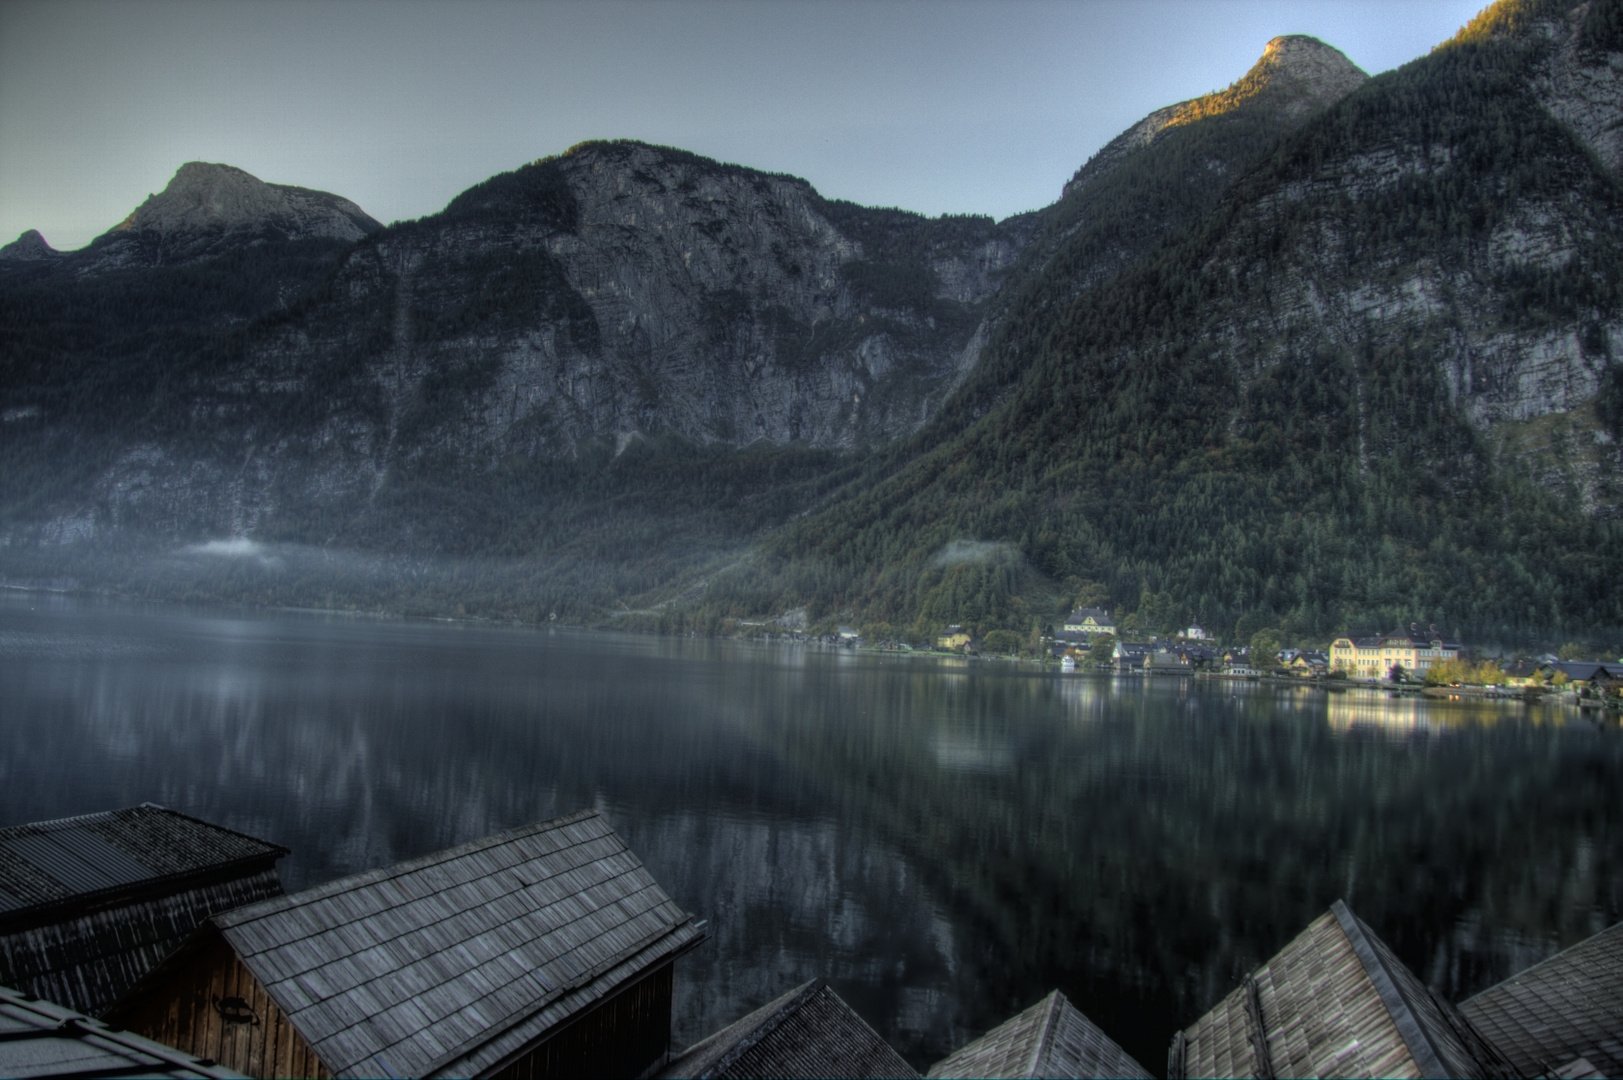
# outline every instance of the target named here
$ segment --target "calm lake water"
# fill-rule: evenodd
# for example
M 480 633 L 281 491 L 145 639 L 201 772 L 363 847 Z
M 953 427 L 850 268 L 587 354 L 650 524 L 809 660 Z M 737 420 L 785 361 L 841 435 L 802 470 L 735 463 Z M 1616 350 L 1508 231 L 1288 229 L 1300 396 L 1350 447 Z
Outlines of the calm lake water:
M 680 905 L 711 921 L 712 940 L 677 965 L 676 1041 L 686 1044 L 809 977 L 822 975 L 915 1065 L 924 1066 L 1057 986 L 1147 1066 L 1162 1072 L 1168 1040 L 1341 896 L 1426 980 L 1458 999 L 1623 917 L 1623 736 L 1566 710 L 1444 703 L 1183 680 L 1114 680 L 1017 667 L 798 647 L 114 603 L 11 592 L 0 596 L 0 825 L 153 801 L 290 846 L 281 874 L 290 891 L 587 806 L 604 812 Z

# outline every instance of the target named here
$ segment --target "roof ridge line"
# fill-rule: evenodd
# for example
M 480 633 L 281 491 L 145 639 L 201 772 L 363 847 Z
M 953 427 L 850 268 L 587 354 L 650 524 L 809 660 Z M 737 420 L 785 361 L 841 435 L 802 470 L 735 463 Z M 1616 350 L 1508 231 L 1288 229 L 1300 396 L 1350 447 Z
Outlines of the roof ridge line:
M 194 816 L 178 810 L 148 801 L 140 804 L 136 807 L 121 808 L 106 812 L 111 816 L 125 810 L 151 809 L 245 839 L 267 847 L 275 848 L 283 853 L 279 858 L 292 854 L 291 849 L 283 845 L 212 822 Z
M 1574 950 L 1604 935 L 1614 932 L 1623 932 L 1623 920 L 1584 938 L 1476 993 L 1458 1003 L 1461 1008 L 1477 998 L 1487 994 L 1500 987 L 1504 986 L 1562 958 Z
M 1032 1076 L 1046 1075 L 1038 1070 L 1039 1065 L 1044 1062 L 1056 1036 L 1057 1022 L 1059 1016 L 1068 1002 L 1057 987 L 1047 997 L 1043 1018 L 1025 1075 Z
M 1331 909 L 1404 1042 L 1422 1076 L 1444 1080 L 1452 1075 L 1443 1065 L 1440 1054 L 1395 980 L 1374 948 L 1362 925 L 1342 900 L 1336 899 Z
M 811 996 L 827 985 L 826 979 L 819 977 L 807 981 L 791 994 L 790 1000 L 736 1042 L 719 1056 L 706 1071 L 711 1076 L 719 1075 L 806 1004 Z
M 414 858 L 334 879 L 303 890 L 216 915 L 210 920 L 222 927 L 237 926 L 287 910 L 386 881 L 525 836 L 561 828 L 601 814 L 594 809 L 588 808 L 563 817 L 516 827 Z M 621 846 L 641 867 L 642 863 L 611 827 L 608 833 L 620 841 Z M 274 910 L 252 913 L 253 908 L 279 904 Z M 294 903 L 299 897 L 320 892 L 307 899 Z M 226 922 L 219 921 L 237 915 L 242 917 Z

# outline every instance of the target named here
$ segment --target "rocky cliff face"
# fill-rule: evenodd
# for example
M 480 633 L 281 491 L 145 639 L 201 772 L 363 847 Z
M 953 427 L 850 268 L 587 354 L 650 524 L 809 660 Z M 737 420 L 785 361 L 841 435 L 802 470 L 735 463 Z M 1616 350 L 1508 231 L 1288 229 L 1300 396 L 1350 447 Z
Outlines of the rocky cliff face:
M 593 144 L 483 184 L 455 200 L 441 216 L 381 233 L 349 254 L 328 289 L 291 316 L 253 334 L 236 360 L 194 385 L 251 424 L 273 399 L 286 401 L 312 425 L 308 438 L 343 450 L 350 467 L 372 474 L 387 469 L 392 456 L 453 453 L 477 469 L 506 455 L 571 456 L 582 439 L 624 443 L 638 436 L 674 433 L 698 442 L 742 446 L 758 440 L 842 448 L 868 445 L 912 431 L 959 380 L 978 311 L 1020 251 L 1024 232 L 983 219 L 937 220 L 826 203 L 804 181 L 725 166 L 678 152 L 636 144 Z

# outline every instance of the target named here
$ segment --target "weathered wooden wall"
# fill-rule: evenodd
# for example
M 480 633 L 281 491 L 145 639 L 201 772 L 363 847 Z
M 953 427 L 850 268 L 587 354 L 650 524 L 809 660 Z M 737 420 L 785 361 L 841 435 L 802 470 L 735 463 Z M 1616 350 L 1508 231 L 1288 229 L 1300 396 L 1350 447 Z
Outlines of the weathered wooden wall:
M 215 933 L 204 946 L 178 959 L 177 967 L 150 983 L 139 999 L 113 1009 L 105 1018 L 110 1023 L 261 1080 L 308 1077 L 328 1080 L 332 1075 L 224 939 Z M 255 1018 L 250 1024 L 225 1020 L 214 1002 L 234 997 L 245 999 Z
M 494 1074 L 495 1080 L 549 1080 L 566 1077 L 587 1080 L 639 1077 L 663 1062 L 670 1046 L 673 964 L 667 963 L 609 997 Z
M 123 996 L 142 975 L 154 968 L 211 915 L 283 893 L 277 872 L 272 868 L 253 874 L 82 912 L 21 930 L 0 933 L 0 983 L 95 1016 Z

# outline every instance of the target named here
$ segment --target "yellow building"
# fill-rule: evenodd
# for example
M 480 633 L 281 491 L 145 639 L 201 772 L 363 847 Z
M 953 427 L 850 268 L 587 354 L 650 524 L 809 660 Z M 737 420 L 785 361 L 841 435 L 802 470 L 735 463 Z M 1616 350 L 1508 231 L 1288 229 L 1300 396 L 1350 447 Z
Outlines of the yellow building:
M 1078 633 L 1087 635 L 1116 634 L 1116 627 L 1113 620 L 1105 610 L 1097 608 L 1079 608 L 1069 614 L 1062 625 L 1065 633 Z
M 962 649 L 971 642 L 971 635 L 960 626 L 954 625 L 948 627 L 946 633 L 937 638 L 937 647 L 944 650 L 955 651 Z
M 1429 635 L 1414 628 L 1408 631 L 1398 630 L 1382 635 L 1346 635 L 1338 638 L 1331 644 L 1330 665 L 1332 671 L 1342 671 L 1353 677 L 1375 679 L 1385 678 L 1394 666 L 1399 666 L 1409 673 L 1420 677 L 1434 664 L 1458 658 L 1462 646 L 1444 641 L 1440 635 Z

